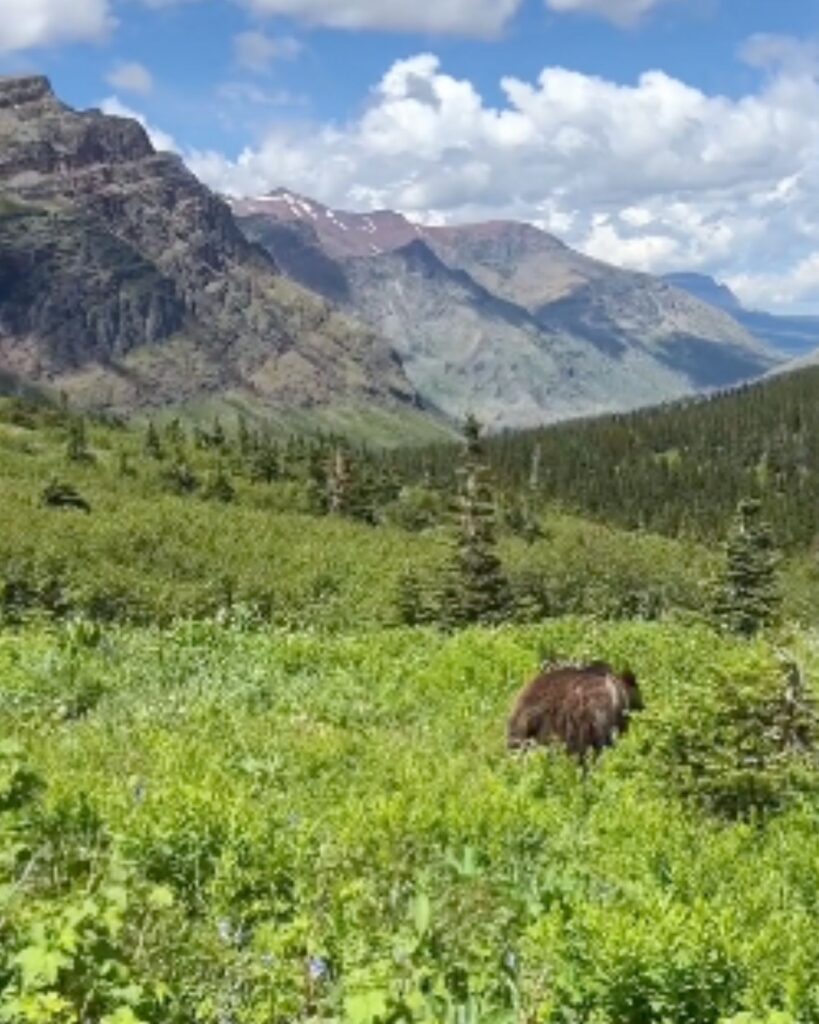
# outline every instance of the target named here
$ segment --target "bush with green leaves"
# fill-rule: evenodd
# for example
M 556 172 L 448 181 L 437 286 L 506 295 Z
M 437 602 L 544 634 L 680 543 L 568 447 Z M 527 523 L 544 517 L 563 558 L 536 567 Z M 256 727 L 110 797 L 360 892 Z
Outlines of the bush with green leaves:
M 271 631 L 240 619 L 142 630 L 79 622 L 0 633 L 0 731 L 19 737 L 0 774 L 2 980 L 0 1005 L 9 1021 L 269 1023 L 316 1019 L 376 1024 L 393 1020 L 676 1024 L 819 1023 L 817 801 L 809 788 L 797 791 L 775 757 L 757 768 L 771 794 L 782 784 L 786 799 L 768 804 L 765 817 L 733 818 L 697 791 L 690 784 L 713 786 L 719 775 L 686 768 L 721 732 L 726 680 L 765 680 L 772 699 L 780 676 L 776 654 L 765 641 L 731 641 L 702 626 L 640 622 L 608 624 L 581 618 L 447 635 L 428 629 L 372 630 L 344 635 Z M 544 658 L 587 660 L 598 657 L 633 667 L 648 707 L 584 779 L 576 763 L 554 750 L 514 758 L 505 750 L 505 719 L 515 694 Z M 79 691 L 106 681 L 95 703 L 78 719 L 53 713 L 60 684 Z M 819 641 L 796 633 L 791 643 L 811 696 L 819 665 Z M 744 777 L 725 774 L 724 780 L 747 792 Z

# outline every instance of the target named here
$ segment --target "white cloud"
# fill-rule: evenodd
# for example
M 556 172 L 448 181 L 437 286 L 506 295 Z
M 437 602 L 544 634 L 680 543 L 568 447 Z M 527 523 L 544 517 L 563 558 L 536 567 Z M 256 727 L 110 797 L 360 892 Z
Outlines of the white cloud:
M 659 271 L 687 268 L 755 278 L 773 268 L 796 281 L 790 290 L 775 281 L 762 282 L 778 302 L 809 293 L 813 280 L 801 263 L 819 249 L 819 86 L 813 75 L 783 67 L 768 74 L 756 90 L 738 98 L 710 95 L 660 71 L 648 71 L 629 86 L 558 67 L 547 67 L 534 82 L 507 76 L 501 84 L 505 102 L 491 106 L 471 82 L 446 74 L 434 54 L 421 54 L 394 64 L 374 89 L 362 115 L 346 124 L 274 123 L 257 147 L 248 147 L 233 160 L 217 153 L 189 153 L 190 166 L 213 186 L 232 194 L 259 194 L 281 184 L 336 206 L 357 208 L 394 207 L 421 219 L 459 221 L 497 217 L 526 219 L 559 233 L 566 241 L 597 256 L 640 269 Z
M 802 258 L 792 267 L 781 273 L 769 272 L 728 275 L 726 283 L 749 308 L 794 308 L 806 301 L 816 303 L 819 299 L 819 251 L 815 251 Z
M 307 23 L 342 29 L 367 29 L 397 31 L 411 31 L 478 36 L 491 36 L 497 34 L 508 22 L 521 6 L 521 0 L 402 0 L 239 0 L 243 5 L 257 15 L 285 15 L 299 19 Z
M 546 0 L 546 4 L 549 9 L 557 13 L 582 13 L 599 15 L 618 24 L 628 25 L 636 23 L 641 17 L 668 0 Z
M 252 72 L 261 73 L 267 72 L 277 59 L 292 59 L 301 52 L 302 47 L 298 40 L 291 37 L 272 38 L 264 33 L 257 31 L 245 31 L 234 36 L 233 41 L 234 58 L 240 66 Z
M 748 38 L 740 47 L 739 55 L 749 66 L 770 70 L 785 69 L 792 73 L 814 73 L 819 67 L 819 41 L 812 39 L 799 39 L 785 35 L 758 33 Z
M 0 0 L 0 53 L 7 53 L 75 41 L 101 39 L 114 24 L 107 0 L 63 0 Z
M 306 95 L 295 93 L 285 89 L 267 90 L 251 82 L 239 81 L 227 81 L 217 87 L 216 92 L 218 98 L 228 103 L 245 105 L 250 104 L 265 107 L 304 107 L 309 105 L 309 99 Z
M 142 95 L 147 95 L 152 92 L 154 84 L 151 72 L 143 65 L 137 62 L 122 62 L 112 69 L 107 78 L 107 82 L 112 86 L 117 89 Z
M 155 149 L 161 152 L 179 152 L 179 148 L 172 136 L 150 124 L 144 116 L 120 101 L 118 97 L 112 96 L 103 100 L 100 105 L 100 109 L 108 115 L 131 118 L 139 122 L 146 131 Z

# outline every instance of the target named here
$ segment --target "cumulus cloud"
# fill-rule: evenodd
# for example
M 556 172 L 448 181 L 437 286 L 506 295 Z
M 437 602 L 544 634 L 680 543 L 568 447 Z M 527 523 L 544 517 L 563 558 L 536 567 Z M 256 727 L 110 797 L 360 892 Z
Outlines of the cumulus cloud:
M 302 20 L 307 23 L 342 29 L 368 29 L 394 31 L 411 31 L 478 36 L 493 36 L 502 29 L 521 6 L 522 0 L 432 0 L 412 3 L 407 0 L 239 0 L 243 5 L 257 15 L 286 15 Z
M 106 114 L 134 119 L 140 123 L 146 131 L 155 149 L 161 152 L 179 152 L 179 148 L 172 136 L 148 122 L 145 116 L 129 107 L 113 95 L 103 100 L 100 105 L 100 109 Z
M 245 31 L 234 36 L 233 41 L 234 58 L 240 66 L 252 72 L 261 73 L 268 71 L 274 62 L 279 59 L 291 59 L 297 56 L 302 48 L 298 40 L 288 36 L 273 38 L 260 31 Z
M 819 250 L 802 258 L 793 266 L 779 273 L 774 272 L 744 273 L 728 276 L 726 282 L 740 299 L 753 308 L 794 308 L 807 301 L 815 305 L 819 298 Z
M 599 15 L 618 24 L 633 24 L 650 11 L 670 0 L 546 0 L 546 4 L 549 9 L 558 13 L 583 13 Z
M 819 41 L 810 38 L 800 39 L 785 35 L 764 33 L 757 33 L 746 39 L 739 49 L 739 57 L 751 67 L 777 71 L 784 69 L 791 73 L 815 73 L 819 67 Z
M 0 53 L 7 53 L 68 42 L 100 39 L 114 26 L 108 0 L 73 0 L 69 4 L 62 0 L 0 0 Z
M 595 256 L 644 270 L 698 269 L 732 274 L 746 296 L 756 284 L 780 304 L 810 292 L 814 280 L 802 264 L 819 250 L 819 83 L 810 73 L 783 67 L 768 75 L 756 90 L 736 99 L 708 94 L 661 71 L 649 71 L 626 85 L 559 67 L 547 67 L 534 82 L 510 76 L 502 80 L 503 103 L 490 105 L 472 82 L 447 74 L 436 56 L 427 52 L 395 63 L 374 88 L 363 114 L 347 124 L 275 123 L 257 147 L 248 147 L 233 160 L 218 153 L 189 153 L 190 166 L 214 187 L 231 194 L 259 194 L 281 184 L 334 205 L 363 209 L 386 206 L 435 222 L 504 217 L 531 220 Z M 793 268 L 791 290 L 764 276 L 767 267 Z
M 147 95 L 152 92 L 154 84 L 151 72 L 143 65 L 137 62 L 122 62 L 112 69 L 107 78 L 107 82 L 112 86 L 117 89 L 142 95 Z

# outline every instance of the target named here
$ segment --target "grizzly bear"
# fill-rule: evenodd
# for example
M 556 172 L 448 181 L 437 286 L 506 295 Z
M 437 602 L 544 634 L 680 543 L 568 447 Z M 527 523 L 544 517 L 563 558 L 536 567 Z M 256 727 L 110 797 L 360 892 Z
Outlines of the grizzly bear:
M 618 736 L 627 730 L 630 714 L 643 708 L 642 696 L 635 676 L 629 670 L 617 675 L 609 664 L 600 661 L 581 666 L 543 666 L 540 674 L 523 689 L 517 698 L 508 722 L 507 740 L 509 749 L 517 749 L 533 744 L 560 743 L 572 754 L 583 760 L 590 751 L 596 756 L 604 748 L 612 745 Z

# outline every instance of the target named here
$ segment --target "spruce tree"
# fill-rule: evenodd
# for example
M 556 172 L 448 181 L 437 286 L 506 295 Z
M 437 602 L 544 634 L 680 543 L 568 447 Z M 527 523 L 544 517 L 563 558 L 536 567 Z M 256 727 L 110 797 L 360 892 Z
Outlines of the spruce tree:
M 247 458 L 253 451 L 255 447 L 255 439 L 248 427 L 247 422 L 244 416 L 240 415 L 238 418 L 238 443 L 240 453 L 243 458 Z
M 464 427 L 465 444 L 459 474 L 459 486 L 454 508 L 456 549 L 454 558 L 443 584 L 442 609 L 444 622 L 448 625 L 463 625 L 475 623 L 493 624 L 501 622 L 510 614 L 511 606 L 510 588 L 496 550 L 495 504 L 489 481 L 480 425 L 474 416 L 469 416 Z
M 164 459 L 164 453 L 157 429 L 153 421 L 150 421 L 146 432 L 144 444 L 145 453 L 150 457 L 158 461 Z
M 185 432 L 179 419 L 174 417 L 167 425 L 165 429 L 165 438 L 170 448 L 177 450 L 181 449 L 186 445 L 186 440 Z
M 726 546 L 726 561 L 718 593 L 716 610 L 718 619 L 725 628 L 741 636 L 750 637 L 776 620 L 781 598 L 778 590 L 776 577 L 777 559 L 771 528 L 762 517 L 761 503 L 755 499 L 745 499 L 739 503 Z
M 83 418 L 72 419 L 69 425 L 69 432 L 66 450 L 68 460 L 74 462 L 88 462 L 93 461 L 93 457 L 88 447 L 86 424 Z
M 265 435 L 260 440 L 251 460 L 250 471 L 250 477 L 254 482 L 271 484 L 281 476 L 280 464 L 280 455 L 279 448 L 269 435 Z
M 312 446 L 309 453 L 307 467 L 307 504 L 310 514 L 318 516 L 325 516 L 329 511 L 330 504 L 328 475 L 326 459 L 326 454 L 321 443 Z
M 414 567 L 408 565 L 398 578 L 395 599 L 396 610 L 400 624 L 408 626 L 418 626 L 432 622 L 435 617 L 435 611 L 430 606 L 428 590 L 428 584 Z
M 226 504 L 234 501 L 236 496 L 235 490 L 223 467 L 220 463 L 215 470 L 211 472 L 204 490 L 203 495 L 206 499 L 219 501 Z

